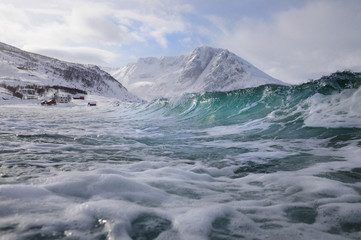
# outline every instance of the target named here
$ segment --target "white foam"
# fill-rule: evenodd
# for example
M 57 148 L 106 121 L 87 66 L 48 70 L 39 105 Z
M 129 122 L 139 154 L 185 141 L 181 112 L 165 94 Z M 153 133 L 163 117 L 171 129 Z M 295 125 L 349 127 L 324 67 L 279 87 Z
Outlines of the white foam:
M 237 218 L 237 221 L 231 224 L 237 225 L 237 228 L 242 228 L 246 231 L 253 231 L 257 228 L 253 221 L 229 207 L 224 205 L 210 205 L 191 210 L 187 212 L 176 217 L 174 221 L 174 228 L 178 230 L 183 239 L 208 239 L 210 233 L 212 229 L 212 223 L 218 218 L 226 218 L 233 215 Z
M 343 90 L 340 94 L 326 95 L 316 94 L 306 101 L 309 105 L 309 109 L 305 119 L 306 126 L 319 127 L 328 127 L 332 128 L 343 127 L 350 127 L 361 128 L 361 104 L 360 106 L 361 98 L 361 88 L 357 89 L 351 89 Z
M 349 203 L 337 204 L 333 203 L 331 204 L 325 204 L 319 208 L 319 214 L 317 219 L 317 223 L 318 227 L 326 231 L 331 230 L 335 232 L 342 231 L 350 231 L 349 236 L 351 239 L 355 239 L 359 238 L 360 227 L 361 217 L 361 203 Z M 356 230 L 356 232 L 352 231 Z
M 2 149 L 10 152 L 0 154 L 2 166 L 0 192 L 0 226 L 14 230 L 4 231 L 3 239 L 26 239 L 32 231 L 50 236 L 54 233 L 79 239 L 92 239 L 97 232 L 109 239 L 131 239 L 134 232 L 134 221 L 144 214 L 169 221 L 169 225 L 159 234 L 158 239 L 209 239 L 213 233 L 219 238 L 274 239 L 328 239 L 357 238 L 360 231 L 356 229 L 360 218 L 360 182 L 356 177 L 355 182 L 341 181 L 325 175 L 351 171 L 360 166 L 361 150 L 358 139 L 343 141 L 343 145 L 336 148 L 328 146 L 330 139 L 249 139 L 243 142 L 241 137 L 232 140 L 232 136 L 248 135 L 247 128 L 230 126 L 199 129 L 179 126 L 162 120 L 140 119 L 123 108 L 108 105 L 101 108 L 72 107 L 68 108 L 47 108 L 16 105 L 0 109 L 2 120 L 0 140 Z M 286 157 L 289 165 L 303 163 L 293 170 L 271 169 L 266 173 L 261 172 L 263 165 Z M 293 208 L 306 209 L 316 216 L 309 221 L 288 215 L 287 210 Z M 244 176 L 240 177 L 236 173 L 249 160 L 256 165 L 246 171 Z M 171 134 L 177 138 L 169 142 L 166 137 Z M 216 162 L 212 157 L 212 153 L 220 153 Z M 262 129 L 264 123 L 260 122 L 254 129 Z M 155 220 L 149 227 L 160 227 Z M 347 226 L 354 226 L 354 230 L 346 231 Z M 338 229 L 338 234 L 331 234 L 332 229 Z M 194 154 L 198 160 L 192 160 Z
M 51 195 L 51 193 L 45 189 L 34 186 L 18 185 L 15 186 L 11 185 L 1 185 L 0 188 L 0 195 L 5 198 L 14 199 L 29 199 L 27 200 L 42 198 L 47 197 Z

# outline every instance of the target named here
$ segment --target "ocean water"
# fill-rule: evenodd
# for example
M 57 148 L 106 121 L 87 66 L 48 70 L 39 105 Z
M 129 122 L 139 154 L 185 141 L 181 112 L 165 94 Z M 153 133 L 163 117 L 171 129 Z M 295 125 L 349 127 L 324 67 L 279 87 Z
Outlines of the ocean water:
M 144 104 L 125 104 L 115 103 L 104 106 L 92 107 L 77 106 L 67 107 L 16 104 L 0 106 L 0 239 L 179 239 L 194 240 L 211 239 L 361 239 L 361 73 L 339 72 L 315 81 L 296 86 L 269 85 L 229 92 L 191 94 L 171 99 L 160 99 Z

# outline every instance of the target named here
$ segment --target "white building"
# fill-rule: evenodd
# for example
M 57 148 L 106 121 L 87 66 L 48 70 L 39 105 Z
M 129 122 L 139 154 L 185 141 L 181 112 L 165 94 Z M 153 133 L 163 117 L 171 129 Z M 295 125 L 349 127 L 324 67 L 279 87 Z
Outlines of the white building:
M 66 103 L 70 102 L 72 98 L 71 95 L 65 93 L 59 92 L 57 92 L 54 94 L 54 98 L 57 103 Z
M 38 97 L 38 96 L 35 89 L 27 88 L 21 88 L 16 91 L 22 95 L 22 99 L 37 99 Z

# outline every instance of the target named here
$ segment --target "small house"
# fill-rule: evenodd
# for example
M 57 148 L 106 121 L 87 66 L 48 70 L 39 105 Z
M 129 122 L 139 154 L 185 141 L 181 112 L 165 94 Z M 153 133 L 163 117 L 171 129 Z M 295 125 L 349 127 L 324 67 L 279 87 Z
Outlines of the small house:
M 18 94 L 23 97 L 20 98 L 25 99 L 37 99 L 38 97 L 38 96 L 35 89 L 27 88 L 21 88 L 17 90 L 16 93 L 20 93 Z
M 76 95 L 72 97 L 74 98 L 72 99 L 79 100 L 85 100 L 85 97 L 82 95 Z
M 58 93 L 57 91 L 54 95 L 54 98 L 57 103 L 68 103 L 70 102 L 72 98 L 71 95 L 64 93 L 58 91 Z

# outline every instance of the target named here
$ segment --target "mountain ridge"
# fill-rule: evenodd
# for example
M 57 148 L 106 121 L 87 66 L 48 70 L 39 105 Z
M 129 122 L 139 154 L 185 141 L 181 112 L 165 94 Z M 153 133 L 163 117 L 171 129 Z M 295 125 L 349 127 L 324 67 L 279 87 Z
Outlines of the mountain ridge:
M 137 95 L 149 100 L 162 97 L 170 97 L 186 93 L 199 92 L 228 91 L 268 84 L 287 84 L 268 75 L 257 68 L 245 60 L 225 49 L 215 48 L 204 46 L 196 48 L 193 52 L 177 56 L 172 56 L 140 58 L 135 62 L 110 72 L 113 77 L 119 81 L 132 92 Z
M 38 86 L 60 86 L 84 90 L 92 94 L 116 98 L 123 101 L 141 101 L 138 97 L 128 92 L 126 88 L 108 73 L 102 70 L 97 65 L 87 65 L 62 61 L 57 59 L 30 52 L 27 52 L 7 44 L 0 42 L 0 84 L 10 86 L 16 86 L 20 87 L 33 85 Z

